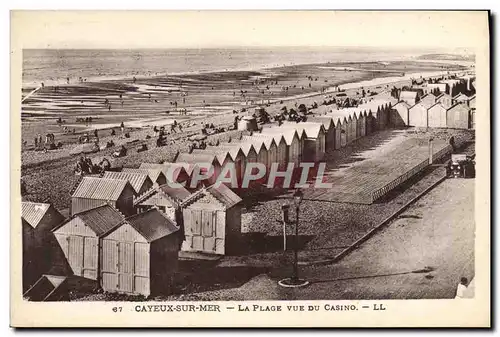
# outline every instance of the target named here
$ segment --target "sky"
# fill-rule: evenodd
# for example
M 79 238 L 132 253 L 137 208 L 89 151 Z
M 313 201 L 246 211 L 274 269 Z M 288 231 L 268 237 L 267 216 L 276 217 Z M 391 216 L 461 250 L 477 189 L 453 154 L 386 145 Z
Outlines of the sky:
M 376 12 L 310 11 L 128 11 L 15 11 L 11 13 L 11 45 L 26 48 L 195 48 L 245 46 L 342 46 L 426 48 L 474 48 L 478 36 L 488 36 L 487 12 Z

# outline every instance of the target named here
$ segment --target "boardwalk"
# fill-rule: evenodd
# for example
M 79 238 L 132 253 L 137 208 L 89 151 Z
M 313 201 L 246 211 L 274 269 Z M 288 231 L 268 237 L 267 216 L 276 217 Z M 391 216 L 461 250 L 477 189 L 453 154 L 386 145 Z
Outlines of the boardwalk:
M 332 184 L 332 189 L 314 189 L 306 192 L 306 198 L 311 199 L 328 201 L 370 204 L 427 166 L 429 154 L 428 140 L 420 138 L 408 138 L 400 135 L 391 139 L 375 148 L 357 154 L 354 160 L 349 163 L 336 164 L 335 161 L 328 163 L 325 181 Z M 448 145 L 445 140 L 439 139 L 434 141 L 433 154 L 438 155 L 444 151 Z

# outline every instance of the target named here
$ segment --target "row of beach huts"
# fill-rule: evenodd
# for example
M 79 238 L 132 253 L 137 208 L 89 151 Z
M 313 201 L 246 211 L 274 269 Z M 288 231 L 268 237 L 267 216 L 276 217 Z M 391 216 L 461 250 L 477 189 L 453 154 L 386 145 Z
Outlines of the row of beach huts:
M 268 169 L 260 182 L 265 185 L 273 162 L 281 172 L 292 162 L 296 168 L 302 162 L 322 162 L 327 151 L 338 150 L 371 133 L 393 127 L 410 126 L 418 120 L 427 122 L 413 126 L 470 128 L 470 122 L 462 123 L 462 107 L 469 112 L 475 108 L 474 97 L 455 96 L 448 102 L 446 92 L 437 97 L 430 93 L 423 96 L 415 93 L 414 102 L 405 101 L 409 96 L 403 92 L 399 100 L 384 92 L 355 107 L 313 112 L 304 123 L 286 122 L 279 126 L 265 127 L 259 132 L 251 133 L 225 143 L 178 154 L 173 163 L 142 163 L 139 168 L 125 168 L 120 172 L 106 172 L 101 176 L 86 176 L 81 179 L 71 195 L 70 217 L 66 219 L 49 204 L 22 202 L 23 246 L 23 286 L 27 297 L 48 300 L 56 298 L 56 287 L 50 288 L 50 275 L 75 276 L 94 281 L 105 291 L 148 295 L 168 291 L 177 267 L 179 251 L 225 255 L 237 251 L 242 239 L 241 220 L 242 198 L 227 186 L 214 184 L 229 162 L 236 167 L 238 184 L 242 181 L 248 162 L 262 163 Z M 194 172 L 201 169 L 200 163 L 210 163 L 214 169 L 213 175 L 195 186 L 190 186 Z M 434 117 L 437 105 L 448 106 L 445 119 Z M 35 296 L 41 286 L 52 290 L 43 296 Z M 185 183 L 186 187 L 172 187 L 170 182 Z M 426 107 L 426 118 L 416 113 L 424 110 L 419 107 Z

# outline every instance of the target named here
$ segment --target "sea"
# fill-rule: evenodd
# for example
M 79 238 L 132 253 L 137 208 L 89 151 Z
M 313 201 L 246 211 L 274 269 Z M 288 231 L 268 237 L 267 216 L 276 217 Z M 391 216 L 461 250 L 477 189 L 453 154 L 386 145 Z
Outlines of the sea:
M 235 48 L 178 49 L 27 49 L 23 50 L 23 63 L 22 82 L 24 88 L 37 87 L 43 82 L 46 86 L 66 83 L 68 77 L 73 84 L 81 78 L 92 82 L 101 80 L 112 79 L 130 78 L 134 76 L 157 76 L 168 75 L 172 76 L 185 74 L 221 71 L 256 70 L 290 65 L 345 62 L 389 61 L 410 59 L 426 52 L 421 50 L 408 50 L 381 48 L 294 47 L 258 48 Z

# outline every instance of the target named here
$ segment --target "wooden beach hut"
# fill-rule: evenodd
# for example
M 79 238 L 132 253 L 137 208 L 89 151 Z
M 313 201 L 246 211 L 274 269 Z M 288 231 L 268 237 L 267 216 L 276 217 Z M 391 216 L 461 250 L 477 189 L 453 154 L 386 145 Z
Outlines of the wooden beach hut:
M 71 207 L 70 214 L 73 215 L 100 206 L 104 203 L 110 203 L 126 216 L 134 214 L 133 199 L 135 191 L 131 184 L 127 180 L 119 179 L 112 179 L 92 177 L 83 177 L 71 197 Z
M 334 121 L 335 129 L 335 140 L 334 147 L 335 145 L 335 150 L 337 150 L 341 148 L 341 142 L 342 126 L 342 122 L 340 118 L 331 116 L 333 121 Z
M 241 198 L 224 185 L 220 183 L 219 187 L 214 185 L 200 189 L 185 200 L 182 205 L 185 231 L 185 239 L 182 245 L 182 250 L 190 252 L 200 252 L 210 254 L 224 255 L 236 251 L 241 241 Z
M 436 103 L 428 109 L 427 113 L 428 115 L 428 125 L 429 127 L 438 128 L 446 128 L 447 124 L 447 109 L 440 104 L 441 103 Z
M 305 161 L 311 160 L 315 162 L 321 161 L 324 158 L 325 152 L 326 134 L 325 129 L 322 123 L 305 122 L 297 123 L 290 123 L 288 122 L 282 125 L 286 128 L 291 128 L 295 129 L 299 133 L 305 132 L 306 140 L 305 138 L 304 144 L 303 157 Z
M 113 207 L 107 204 L 92 208 L 74 215 L 53 230 L 56 239 L 71 269 L 73 275 L 80 276 L 97 281 L 101 265 L 101 251 L 102 237 L 125 220 L 125 216 Z
M 251 144 L 252 148 L 255 153 L 255 162 L 260 163 L 267 167 L 268 161 L 268 155 L 266 147 L 264 144 L 264 140 L 261 138 L 249 136 L 243 136 L 238 142 L 242 143 Z M 250 161 L 249 161 L 253 155 L 247 157 L 247 162 L 252 162 Z M 265 176 L 262 178 L 265 179 Z M 266 174 L 267 176 L 267 172 L 266 170 Z
M 308 117 L 307 121 L 310 122 L 318 123 L 322 123 L 324 127 L 326 132 L 325 145 L 325 150 L 327 151 L 331 149 L 335 149 L 336 130 L 335 125 L 334 119 L 330 116 L 315 116 L 313 117 Z
M 266 166 L 268 171 L 269 171 L 273 163 L 278 163 L 278 167 L 280 170 L 286 168 L 286 158 L 287 146 L 282 134 L 280 133 L 275 134 L 269 133 L 255 133 L 251 136 L 263 139 L 264 143 L 268 152 L 268 162 Z
M 181 164 L 184 168 L 189 176 L 190 183 L 188 187 L 191 189 L 197 188 L 204 184 L 209 185 L 213 184 L 217 179 L 221 171 L 221 164 L 217 156 L 209 151 L 201 150 L 196 152 L 196 154 L 194 149 L 192 153 L 180 153 L 175 160 L 175 163 Z M 201 182 L 197 182 L 197 186 L 193 186 L 194 182 L 192 181 L 193 175 L 196 172 L 203 175 L 209 174 L 209 165 L 213 171 L 213 173 L 210 177 Z
M 420 98 L 420 102 L 427 108 L 431 107 L 432 106 L 436 103 L 436 97 L 434 94 L 430 93 L 429 93 L 427 94 L 426 94 Z
M 460 93 L 458 94 L 452 98 L 452 103 L 455 104 L 459 103 L 463 103 L 468 105 L 469 97 L 466 95 L 462 93 Z
M 102 178 L 107 179 L 114 179 L 125 180 L 130 183 L 134 190 L 136 195 L 141 194 L 145 192 L 150 189 L 153 185 L 153 183 L 147 174 L 143 173 L 127 172 L 116 172 L 106 171 L 102 177 Z
M 391 125 L 394 127 L 399 127 L 408 126 L 409 124 L 409 109 L 410 107 L 406 102 L 402 101 L 396 104 L 392 107 L 391 114 Z
M 185 188 L 181 186 L 175 187 L 166 184 L 161 186 L 152 188 L 148 191 L 134 199 L 134 204 L 138 214 L 148 211 L 149 209 L 156 208 L 160 211 L 168 216 L 172 220 L 177 223 L 180 223 L 179 215 L 180 203 L 192 194 Z
M 29 202 L 23 201 L 21 205 L 22 235 L 22 267 L 23 291 L 27 290 L 30 286 L 40 278 L 42 274 L 46 273 L 50 270 L 54 249 L 54 244 L 52 230 L 60 224 L 64 220 L 64 216 L 59 213 L 52 204 L 44 203 Z
M 367 111 L 367 115 L 365 119 L 365 123 L 366 135 L 372 134 L 375 130 L 375 119 L 373 116 L 372 112 L 369 110 Z
M 470 109 L 474 109 L 475 111 L 476 107 L 476 95 L 474 95 L 470 97 L 468 103 L 469 103 L 469 107 Z
M 403 101 L 407 103 L 408 105 L 413 106 L 419 101 L 419 95 L 417 91 L 401 91 L 399 98 L 400 101 Z
M 366 134 L 366 124 L 365 120 L 366 116 L 366 111 L 359 111 L 357 124 L 358 128 L 358 138 L 364 137 Z
M 171 219 L 156 209 L 152 209 L 128 218 L 119 226 L 110 231 L 102 240 L 102 255 L 101 286 L 104 291 L 131 294 L 140 294 L 146 296 L 154 294 L 166 294 L 170 292 L 174 274 L 177 270 L 178 256 L 181 241 L 179 229 Z
M 419 127 L 428 127 L 428 122 L 427 109 L 424 104 L 420 103 L 417 103 L 417 104 L 409 108 L 409 124 L 410 126 Z
M 297 168 L 301 161 L 303 152 L 303 145 L 305 137 L 305 132 L 302 132 L 300 137 L 298 131 L 295 129 L 286 127 L 272 127 L 263 129 L 262 134 L 275 134 L 282 135 L 285 141 L 286 145 L 286 154 L 285 163 L 293 163 Z
M 445 93 L 441 93 L 440 95 L 436 97 L 436 103 L 440 103 L 443 107 L 448 108 L 452 106 L 453 105 L 451 96 Z
M 466 104 L 462 103 L 458 103 L 450 107 L 447 111 L 447 122 L 446 124 L 448 128 L 467 129 L 471 127 L 471 123 L 470 110 Z
M 196 154 L 202 154 L 208 152 L 216 156 L 220 165 L 220 169 L 219 174 L 226 169 L 227 164 L 234 165 L 236 176 L 236 180 L 239 187 L 242 180 L 243 175 L 246 165 L 246 158 L 241 148 L 240 147 L 239 143 L 226 143 L 215 146 L 209 146 L 203 150 L 195 150 L 191 153 Z M 226 174 L 226 179 L 231 174 L 229 170 Z

